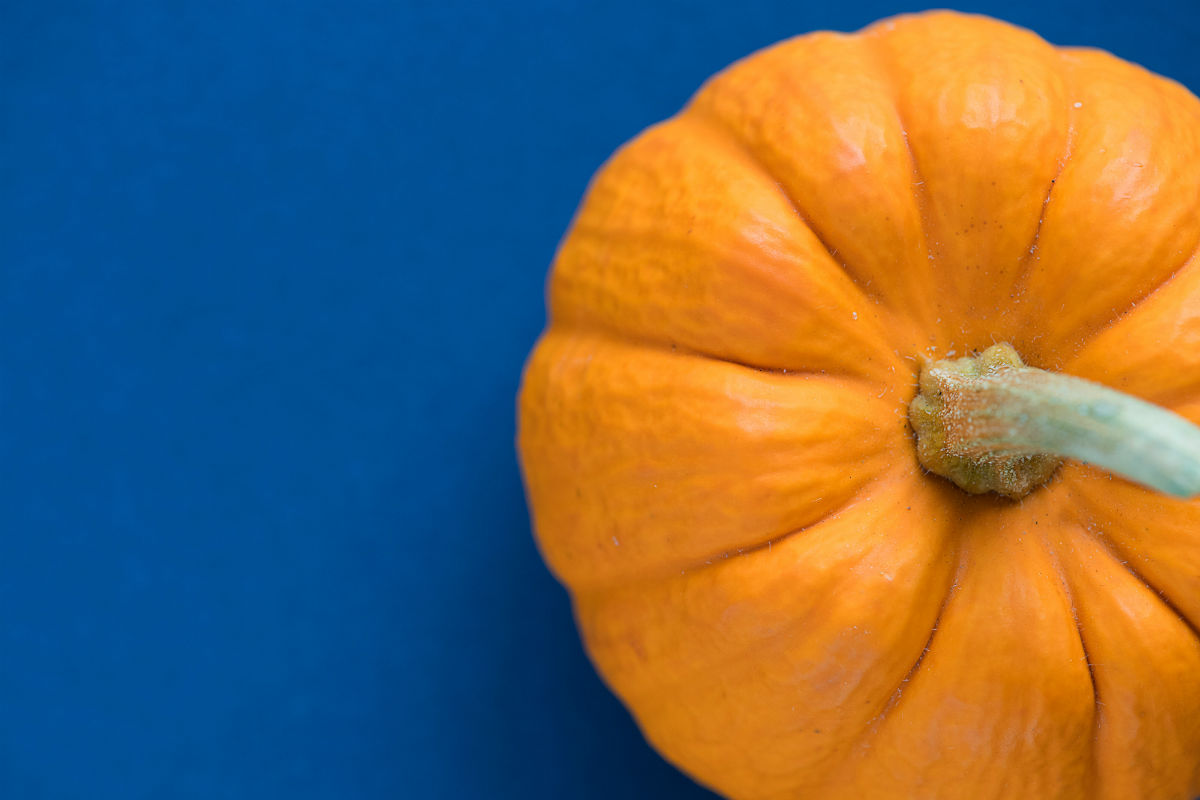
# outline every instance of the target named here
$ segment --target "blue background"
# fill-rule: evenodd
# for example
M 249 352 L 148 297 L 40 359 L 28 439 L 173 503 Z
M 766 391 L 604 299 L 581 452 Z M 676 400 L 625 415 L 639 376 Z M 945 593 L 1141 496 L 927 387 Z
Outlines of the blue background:
M 209 2 L 156 4 L 9 0 L 0 4 L 0 478 L 0 796 L 7 798 L 710 798 L 656 757 L 589 667 L 575 636 L 566 596 L 543 569 L 532 542 L 513 450 L 515 397 L 522 361 L 542 326 L 544 273 L 590 174 L 622 140 L 675 111 L 707 76 L 749 51 L 811 28 L 853 29 L 907 7 L 878 2 L 549 2 Z M 1200 89 L 1199 18 L 1176 0 L 1105 3 L 976 3 L 970 6 L 1033 28 L 1055 43 L 1098 45 Z

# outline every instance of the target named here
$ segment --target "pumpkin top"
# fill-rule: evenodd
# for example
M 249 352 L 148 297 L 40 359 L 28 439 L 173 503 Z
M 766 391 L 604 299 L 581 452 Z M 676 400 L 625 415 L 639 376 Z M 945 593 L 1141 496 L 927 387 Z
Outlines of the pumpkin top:
M 1020 498 L 1048 480 L 1063 460 L 1053 454 L 986 450 L 981 453 L 968 453 L 952 446 L 947 440 L 957 426 L 972 423 L 963 407 L 962 397 L 964 389 L 978 384 L 980 379 L 993 378 L 998 374 L 1024 368 L 1024 363 L 1011 345 L 1001 344 L 987 349 L 977 357 L 966 357 L 956 360 L 943 360 L 927 365 L 921 371 L 918 394 L 911 403 L 909 418 L 918 440 L 918 457 L 922 464 L 933 473 L 946 477 L 968 492 L 975 494 L 991 491 L 1011 498 Z
M 521 391 L 518 443 L 538 544 L 550 568 L 569 588 L 589 655 L 655 746 L 699 780 L 735 798 L 1190 797 L 1200 785 L 1200 504 L 1163 496 L 1075 460 L 1018 502 L 965 492 L 921 467 L 908 415 L 919 388 L 1031 369 L 1088 380 L 1200 421 L 1200 102 L 1180 86 L 1097 50 L 1053 47 L 1033 34 L 986 18 L 941 12 L 888 19 L 856 34 L 815 33 L 758 52 L 714 77 L 676 117 L 649 129 L 616 153 L 596 177 L 557 255 L 548 288 L 550 324 L 528 362 Z M 1023 358 L 1002 369 L 952 359 L 1007 341 Z M 944 421 L 940 437 L 971 459 L 970 436 Z M 995 468 L 989 485 L 1017 493 L 1016 475 Z

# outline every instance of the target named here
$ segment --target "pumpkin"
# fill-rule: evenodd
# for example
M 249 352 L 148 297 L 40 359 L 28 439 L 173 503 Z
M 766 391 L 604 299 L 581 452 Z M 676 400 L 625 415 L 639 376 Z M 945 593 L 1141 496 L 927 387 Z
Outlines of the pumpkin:
M 1200 504 L 1180 497 L 1198 491 L 1200 384 L 1200 102 L 1181 86 L 1098 50 L 1055 48 L 1030 32 L 984 17 L 938 12 L 886 19 L 856 34 L 815 33 L 774 45 L 711 79 L 677 116 L 647 130 L 615 154 L 596 176 L 557 254 L 548 286 L 549 324 L 527 362 L 519 399 L 518 447 L 536 537 L 545 561 L 570 592 L 583 641 L 597 669 L 659 752 L 698 781 L 732 798 L 1188 798 L 1200 793 Z

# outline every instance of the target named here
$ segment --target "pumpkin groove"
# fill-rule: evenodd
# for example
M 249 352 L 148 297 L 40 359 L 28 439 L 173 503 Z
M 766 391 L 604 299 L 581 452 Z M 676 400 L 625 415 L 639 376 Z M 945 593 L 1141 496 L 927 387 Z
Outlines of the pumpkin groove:
M 1094 784 L 1096 772 L 1095 763 L 1096 756 L 1095 745 L 1099 738 L 1103 709 L 1096 673 L 1096 668 L 1088 649 L 1087 638 L 1080 620 L 1071 583 L 1056 552 L 1052 542 L 1047 541 L 1045 533 L 1041 535 L 1069 603 L 1072 617 L 1076 627 L 1092 692 L 1094 709 L 1090 756 L 1088 760 L 1092 767 L 1088 774 L 1089 782 L 1084 788 L 1091 793 L 1095 792 Z
M 1200 642 L 1200 629 L 1171 599 L 1169 595 L 1149 580 L 1132 565 L 1128 559 L 1123 557 L 1119 547 L 1102 536 L 1092 537 L 1108 554 L 1113 560 L 1117 562 L 1139 582 L 1188 628 L 1195 638 Z
M 691 117 L 729 140 L 730 144 L 742 152 L 749 163 L 762 173 L 763 177 L 776 185 L 781 196 L 786 202 L 797 219 L 826 251 L 831 261 L 841 269 L 861 294 L 863 303 L 883 304 L 882 298 L 871 290 L 870 280 L 865 283 L 858 279 L 845 258 L 840 256 L 836 247 L 823 235 L 821 230 L 802 209 L 797 200 L 779 180 L 774 172 L 752 146 L 731 129 L 719 117 L 698 109 Z

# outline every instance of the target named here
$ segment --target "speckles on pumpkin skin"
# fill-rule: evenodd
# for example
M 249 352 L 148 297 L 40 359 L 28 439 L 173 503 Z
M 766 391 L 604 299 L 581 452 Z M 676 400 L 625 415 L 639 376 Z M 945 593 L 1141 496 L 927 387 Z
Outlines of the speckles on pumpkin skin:
M 625 637 L 630 649 L 641 662 L 646 662 L 648 659 L 646 650 L 643 643 L 637 636 L 631 635 Z

